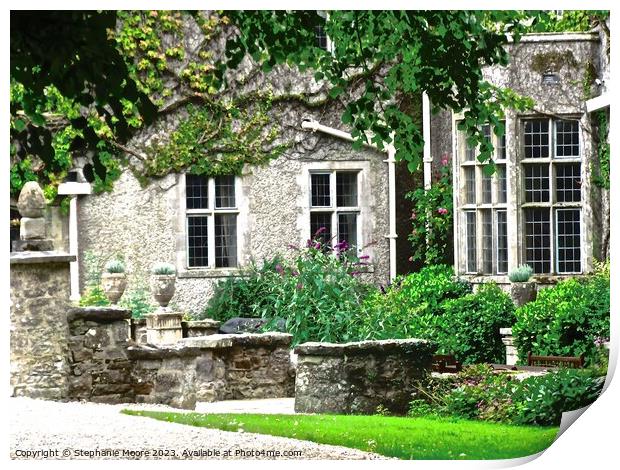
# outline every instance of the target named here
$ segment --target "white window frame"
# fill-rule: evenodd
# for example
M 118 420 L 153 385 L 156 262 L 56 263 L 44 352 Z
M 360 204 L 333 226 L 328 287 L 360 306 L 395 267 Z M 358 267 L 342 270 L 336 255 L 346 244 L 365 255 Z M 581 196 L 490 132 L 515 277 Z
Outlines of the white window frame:
M 583 206 L 584 194 L 583 187 L 580 192 L 581 199 L 577 202 L 557 202 L 556 169 L 558 165 L 569 163 L 580 163 L 581 182 L 584 182 L 584 168 L 583 151 L 584 145 L 583 132 L 579 117 L 571 115 L 552 117 L 536 116 L 519 117 L 519 128 L 521 143 L 519 147 L 520 191 L 520 200 L 519 211 L 524 214 L 526 208 L 544 208 L 550 211 L 549 223 L 550 239 L 550 272 L 537 274 L 542 275 L 563 275 L 582 274 L 585 268 L 584 227 L 584 215 Z M 559 252 L 557 214 L 558 209 L 578 209 L 580 213 L 580 271 L 559 271 Z M 526 122 L 534 120 L 544 120 L 548 120 L 549 136 L 549 152 L 547 158 L 525 158 L 525 142 L 524 135 Z M 525 168 L 528 164 L 548 165 L 549 183 L 549 200 L 545 202 L 526 202 Z M 557 126 L 557 121 L 572 121 L 577 123 L 579 136 L 579 156 L 556 156 Z M 523 264 L 527 263 L 527 245 L 525 237 L 525 216 L 523 214 L 521 229 L 523 236 L 523 241 L 519 255 Z
M 356 241 L 357 239 L 356 253 L 361 253 L 364 242 L 362 235 L 363 214 L 362 207 L 360 203 L 362 192 L 362 184 L 361 179 L 362 169 L 337 168 L 333 169 L 310 169 L 308 172 L 308 199 L 309 217 L 307 225 L 307 229 L 308 239 L 312 239 L 313 235 L 311 227 L 311 213 L 331 213 L 331 227 L 332 231 L 330 238 L 333 241 L 335 236 L 338 244 L 337 236 L 339 232 L 339 214 L 356 214 L 357 218 L 356 225 Z M 356 175 L 357 197 L 357 205 L 350 207 L 337 207 L 337 188 L 337 173 L 353 173 Z M 330 206 L 312 206 L 312 175 L 327 174 L 330 176 Z
M 240 177 L 234 175 L 235 199 L 235 206 L 230 208 L 215 208 L 215 177 L 207 177 L 207 183 L 208 207 L 199 209 L 187 209 L 186 204 L 186 188 L 185 183 L 186 174 L 182 174 L 183 183 L 183 213 L 185 229 L 184 234 L 184 248 L 185 254 L 183 268 L 188 271 L 207 270 L 219 271 L 220 270 L 237 270 L 240 266 L 240 242 L 239 217 L 240 211 L 239 196 L 241 193 Z M 215 254 L 215 215 L 236 215 L 236 266 L 226 267 L 216 267 Z M 208 216 L 207 227 L 208 249 L 207 254 L 209 263 L 205 266 L 190 266 L 189 249 L 189 234 L 188 219 L 193 216 Z

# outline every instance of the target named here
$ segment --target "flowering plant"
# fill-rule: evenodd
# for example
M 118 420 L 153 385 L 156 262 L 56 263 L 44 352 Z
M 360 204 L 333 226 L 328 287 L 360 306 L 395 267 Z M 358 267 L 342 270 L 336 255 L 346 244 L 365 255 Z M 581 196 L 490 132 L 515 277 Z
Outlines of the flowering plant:
M 433 176 L 433 181 L 430 189 L 420 188 L 407 194 L 406 197 L 413 202 L 413 211 L 411 216 L 412 230 L 408 237 L 412 245 L 413 253 L 409 261 L 423 261 L 426 265 L 447 263 L 451 265 L 451 246 L 453 222 L 452 175 L 449 156 L 445 154 L 441 160 L 439 168 Z

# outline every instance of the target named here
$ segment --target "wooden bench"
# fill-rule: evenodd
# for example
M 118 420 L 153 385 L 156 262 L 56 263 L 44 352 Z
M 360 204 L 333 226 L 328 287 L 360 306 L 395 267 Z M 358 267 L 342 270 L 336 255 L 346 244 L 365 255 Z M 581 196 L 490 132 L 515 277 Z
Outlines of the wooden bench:
M 461 363 L 457 361 L 454 355 L 433 355 L 432 370 L 434 372 L 446 373 L 444 372 L 453 372 L 453 373 L 461 371 L 462 367 Z
M 528 352 L 528 360 L 527 365 L 530 366 L 549 367 L 558 368 L 571 368 L 576 369 L 584 367 L 584 360 L 583 356 L 579 357 L 557 356 L 544 356 L 534 355 L 530 352 Z

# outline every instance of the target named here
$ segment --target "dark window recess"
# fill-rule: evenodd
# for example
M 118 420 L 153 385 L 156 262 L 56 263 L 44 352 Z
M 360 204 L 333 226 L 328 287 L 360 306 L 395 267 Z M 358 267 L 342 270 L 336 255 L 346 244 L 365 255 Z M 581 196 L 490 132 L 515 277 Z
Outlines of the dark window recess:
M 556 178 L 556 196 L 557 202 L 581 202 L 581 165 L 578 163 L 572 163 L 568 164 L 555 164 Z
M 524 136 L 524 144 L 525 158 L 549 158 L 549 120 L 538 120 L 531 120 L 525 121 Z
M 465 203 L 468 204 L 476 204 L 476 188 L 475 167 L 467 167 L 464 168 L 466 192 Z
M 526 202 L 549 202 L 549 165 L 528 164 L 524 166 L 525 180 L 525 198 Z
M 233 267 L 237 267 L 237 229 L 236 214 L 215 214 L 215 223 L 214 227 L 215 231 L 215 266 L 218 268 Z
M 507 223 L 507 215 L 506 211 L 496 211 L 497 223 L 497 273 L 500 274 L 507 273 L 508 269 L 508 246 Z
M 490 204 L 492 201 L 492 177 L 484 173 L 483 170 L 482 177 L 482 203 Z
M 310 216 L 310 225 L 311 235 L 313 239 L 317 239 L 321 241 L 322 245 L 326 246 L 330 246 L 331 242 L 332 232 L 331 221 L 331 213 L 313 212 Z M 321 233 L 317 234 L 321 228 Z
M 562 209 L 556 211 L 557 223 L 557 239 L 558 261 L 558 273 L 581 273 L 580 229 L 580 209 Z
M 328 50 L 328 37 L 324 30 L 323 26 L 319 25 L 315 27 L 315 46 L 324 50 Z
M 506 133 L 505 125 L 505 121 L 501 121 L 504 126 L 504 135 L 498 138 L 497 149 L 497 158 L 500 159 L 506 159 L 506 138 L 505 131 Z
M 331 207 L 330 186 L 330 174 L 311 174 L 311 207 Z
M 215 208 L 233 208 L 236 206 L 235 195 L 235 176 L 217 176 L 215 179 Z
M 556 157 L 579 157 L 580 153 L 579 146 L 580 148 L 579 137 L 579 123 L 576 121 L 569 121 L 559 120 L 555 122 L 556 132 Z
M 525 211 L 526 263 L 532 267 L 535 273 L 551 273 L 551 249 L 550 226 L 550 209 L 546 208 L 527 208 Z
M 497 172 L 498 184 L 497 188 L 498 190 L 497 201 L 499 203 L 507 203 L 507 186 L 506 169 L 506 165 L 497 165 Z
M 346 242 L 349 247 L 357 247 L 357 214 L 340 213 L 338 216 L 338 243 Z
M 186 209 L 208 209 L 208 181 L 207 177 L 199 175 L 192 175 L 186 174 Z
M 350 172 L 336 172 L 336 199 L 338 207 L 357 207 L 357 174 Z
M 208 267 L 208 216 L 188 216 L 187 219 L 188 241 L 188 267 Z
M 477 272 L 477 268 L 476 264 L 477 260 L 476 251 L 476 211 L 465 211 L 466 221 L 466 241 L 467 245 L 466 249 L 467 255 L 467 272 L 474 273 L 472 272 Z

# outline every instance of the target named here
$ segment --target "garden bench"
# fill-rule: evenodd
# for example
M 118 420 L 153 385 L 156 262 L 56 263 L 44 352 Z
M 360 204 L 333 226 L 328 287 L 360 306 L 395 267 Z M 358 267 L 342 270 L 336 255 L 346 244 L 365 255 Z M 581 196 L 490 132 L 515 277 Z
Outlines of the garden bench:
M 461 371 L 462 367 L 461 362 L 457 361 L 455 355 L 434 355 L 432 365 L 432 371 L 441 373 L 448 372 L 457 372 Z
M 573 369 L 584 368 L 584 360 L 583 356 L 579 357 L 557 356 L 544 356 L 534 355 L 530 352 L 528 352 L 528 366 L 555 367 L 575 368 Z

